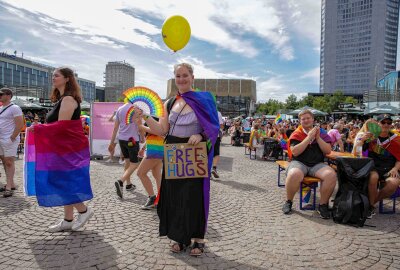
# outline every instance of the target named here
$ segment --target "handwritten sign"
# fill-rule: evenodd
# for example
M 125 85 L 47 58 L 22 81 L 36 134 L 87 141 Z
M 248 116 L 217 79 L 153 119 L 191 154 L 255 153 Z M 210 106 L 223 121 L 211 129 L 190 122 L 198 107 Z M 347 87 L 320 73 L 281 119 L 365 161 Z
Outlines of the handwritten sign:
M 200 178 L 208 176 L 208 167 L 207 148 L 205 142 L 201 142 L 195 146 L 186 143 L 172 144 L 164 144 L 164 161 L 165 179 Z

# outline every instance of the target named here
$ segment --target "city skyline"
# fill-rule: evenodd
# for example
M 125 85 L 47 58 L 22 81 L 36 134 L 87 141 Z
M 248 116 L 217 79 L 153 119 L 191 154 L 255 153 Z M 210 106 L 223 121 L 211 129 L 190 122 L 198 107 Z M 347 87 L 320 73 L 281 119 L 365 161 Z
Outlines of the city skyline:
M 0 23 L 4 25 L 0 39 L 0 51 L 24 53 L 24 57 L 35 61 L 54 66 L 63 65 L 71 66 L 84 78 L 96 81 L 97 85 L 102 86 L 106 63 L 110 61 L 125 61 L 136 67 L 136 85 L 142 85 L 153 89 L 165 98 L 167 90 L 167 81 L 172 78 L 173 65 L 178 62 L 185 61 L 195 65 L 195 78 L 211 78 L 252 79 L 257 81 L 257 101 L 265 101 L 271 98 L 283 100 L 292 93 L 299 97 L 309 92 L 319 92 L 319 63 L 321 4 L 319 0 L 291 1 L 249 1 L 244 8 L 239 1 L 205 1 L 189 5 L 183 1 L 175 1 L 168 3 L 164 1 L 132 1 L 128 3 L 117 1 L 107 2 L 99 4 L 93 1 L 72 1 L 62 9 L 51 1 L 19 1 L 8 0 L 0 2 Z M 191 39 L 184 49 L 174 54 L 164 44 L 161 37 L 161 29 L 163 21 L 170 16 L 177 14 L 187 17 L 192 29 Z

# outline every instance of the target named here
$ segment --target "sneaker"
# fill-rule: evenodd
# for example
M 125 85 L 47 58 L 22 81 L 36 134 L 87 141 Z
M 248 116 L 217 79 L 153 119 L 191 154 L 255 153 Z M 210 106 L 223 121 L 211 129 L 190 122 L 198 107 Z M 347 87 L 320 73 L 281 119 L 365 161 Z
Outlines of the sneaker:
M 289 200 L 287 200 L 284 205 L 283 204 L 282 210 L 284 214 L 288 214 L 291 213 L 292 209 L 292 206 L 293 202 Z
M 110 157 L 109 159 L 104 162 L 108 163 L 113 163 L 113 161 Z
M 115 182 L 116 191 L 118 196 L 122 199 L 123 197 L 123 185 L 122 181 L 119 180 Z
M 126 185 L 126 190 L 128 191 L 132 191 L 136 189 L 136 186 L 132 184 L 128 184 L 130 185 Z
M 91 208 L 87 207 L 87 211 L 86 212 L 82 214 L 78 214 L 77 220 L 76 220 L 72 226 L 72 230 L 74 231 L 79 229 L 85 225 L 88 221 L 94 214 L 94 212 Z
M 375 207 L 374 206 L 370 206 L 368 212 L 367 219 L 371 219 L 373 215 L 374 215 L 376 214 L 375 209 Z
M 119 159 L 119 164 L 121 165 L 125 164 L 125 160 Z
M 212 169 L 212 172 L 211 172 L 214 178 L 219 178 L 219 176 L 216 170 L 217 169 Z
M 330 211 L 329 210 L 328 204 L 320 204 L 317 211 L 322 219 L 330 219 L 331 215 Z
M 67 230 L 71 230 L 73 224 L 72 220 L 71 222 L 66 221 L 63 219 L 58 223 L 49 227 L 48 230 L 48 232 L 58 232 Z
M 156 198 L 156 197 L 154 194 L 153 196 L 149 196 L 146 203 L 143 205 L 141 209 L 145 210 L 154 209 L 155 209 L 155 203 L 154 205 Z

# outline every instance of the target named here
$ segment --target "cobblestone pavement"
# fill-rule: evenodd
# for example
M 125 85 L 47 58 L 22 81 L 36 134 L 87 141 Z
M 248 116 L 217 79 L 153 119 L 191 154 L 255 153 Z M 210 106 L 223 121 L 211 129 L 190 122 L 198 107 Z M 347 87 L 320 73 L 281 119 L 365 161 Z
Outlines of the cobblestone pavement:
M 89 204 L 95 211 L 95 215 L 83 231 L 78 232 L 46 233 L 47 227 L 62 216 L 62 208 L 40 208 L 33 198 L 24 197 L 21 186 L 22 170 L 22 161 L 18 159 L 16 179 L 19 189 L 12 198 L 0 198 L 0 269 L 183 269 L 320 269 L 324 268 L 341 269 L 400 269 L 400 215 L 377 215 L 366 223 L 371 226 L 360 228 L 334 224 L 332 220 L 321 220 L 314 211 L 299 211 L 296 196 L 294 213 L 289 216 L 282 215 L 281 208 L 285 198 L 285 190 L 277 187 L 277 166 L 272 162 L 250 160 L 244 153 L 243 147 L 233 147 L 222 143 L 221 151 L 222 155 L 219 170 L 221 177 L 219 181 L 212 181 L 211 190 L 211 203 L 206 253 L 200 258 L 188 257 L 188 252 L 181 254 L 172 254 L 169 250 L 170 240 L 158 237 L 158 219 L 155 211 L 144 211 L 139 208 L 146 201 L 146 196 L 135 175 L 133 182 L 139 187 L 135 192 L 127 193 L 124 200 L 119 200 L 115 193 L 113 183 L 122 171 L 121 165 L 113 164 L 109 165 L 103 161 L 92 161 L 91 165 L 92 181 L 95 197 Z M 4 172 L 0 181 L 4 184 Z

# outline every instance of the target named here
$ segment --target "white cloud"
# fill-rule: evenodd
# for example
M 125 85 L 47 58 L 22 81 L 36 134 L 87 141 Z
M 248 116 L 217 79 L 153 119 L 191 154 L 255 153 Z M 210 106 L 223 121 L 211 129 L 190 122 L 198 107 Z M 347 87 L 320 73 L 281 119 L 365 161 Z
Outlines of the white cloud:
M 300 78 L 305 79 L 312 79 L 313 82 L 317 84 L 319 84 L 320 80 L 320 67 L 318 67 L 304 73 Z
M 264 102 L 270 99 L 278 100 L 284 102 L 290 94 L 295 94 L 299 100 L 308 93 L 301 90 L 292 90 L 291 85 L 289 85 L 283 76 L 275 76 L 263 81 L 257 81 L 257 100 L 260 102 Z

